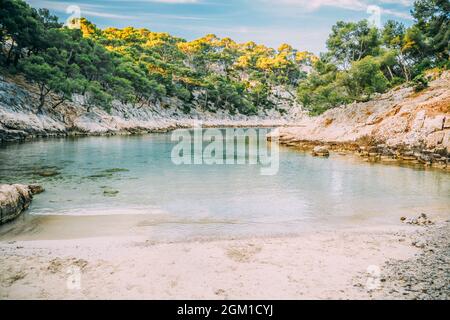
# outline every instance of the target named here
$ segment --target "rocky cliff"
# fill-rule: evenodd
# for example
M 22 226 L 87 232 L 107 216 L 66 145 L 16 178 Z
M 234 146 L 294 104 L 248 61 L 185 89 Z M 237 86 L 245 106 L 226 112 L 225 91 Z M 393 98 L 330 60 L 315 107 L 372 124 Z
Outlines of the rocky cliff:
M 142 107 L 122 104 L 115 101 L 110 112 L 97 108 L 86 106 L 84 96 L 74 96 L 73 101 L 62 104 L 55 109 L 46 108 L 41 114 L 37 114 L 37 99 L 36 88 L 23 81 L 20 77 L 8 78 L 0 77 L 0 142 L 11 141 L 43 136 L 93 134 L 126 133 L 144 132 L 166 130 L 178 127 L 190 127 L 197 121 L 202 121 L 203 126 L 261 126 L 268 125 L 275 126 L 288 124 L 304 116 L 300 106 L 296 103 L 294 95 L 281 87 L 273 88 L 270 98 L 277 107 L 273 109 L 261 109 L 256 116 L 247 116 L 240 114 L 231 114 L 226 111 L 221 111 L 214 113 L 204 110 L 201 102 L 194 98 L 189 111 L 185 112 L 181 101 L 173 98 L 167 98 L 152 105 L 146 105 Z
M 224 111 L 214 113 L 203 110 L 200 103 L 194 100 L 189 113 L 183 113 L 181 101 L 168 98 L 153 105 L 144 106 L 140 108 L 115 102 L 110 113 L 100 109 L 87 107 L 82 96 L 76 96 L 72 101 L 61 105 L 55 110 L 46 109 L 42 114 L 37 114 L 35 88 L 19 78 L 0 78 L 0 141 L 8 141 L 41 136 L 87 134 L 126 133 L 156 131 L 191 126 L 197 121 L 202 121 L 203 126 L 282 126 L 278 131 L 282 143 L 298 146 L 302 141 L 305 145 L 330 144 L 350 145 L 368 147 L 385 145 L 388 150 L 376 151 L 382 155 L 401 149 L 407 152 L 424 151 L 446 157 L 450 151 L 450 72 L 446 72 L 430 83 L 428 88 L 417 93 L 410 87 L 405 86 L 397 88 L 364 103 L 355 103 L 330 110 L 317 117 L 309 117 L 296 102 L 293 94 L 281 88 L 273 88 L 271 99 L 277 105 L 277 109 L 261 110 L 257 116 L 232 115 Z
M 0 184 L 0 225 L 14 219 L 18 216 L 24 211 L 28 208 L 32 200 L 33 195 L 44 191 L 42 187 L 37 185 L 28 185 L 16 184 L 12 185 Z
M 281 128 L 276 132 L 280 137 L 280 142 L 291 146 L 312 148 L 316 145 L 322 145 L 326 144 L 331 148 L 341 148 L 354 149 L 362 156 L 379 158 L 387 161 L 399 159 L 421 162 L 427 164 L 440 161 L 441 165 L 448 163 L 448 155 L 450 151 L 450 72 L 445 72 L 440 76 L 431 82 L 428 88 L 420 92 L 416 92 L 410 87 L 403 86 L 377 97 L 369 102 L 352 104 L 329 110 L 320 116 L 316 117 L 303 117 L 295 127 Z

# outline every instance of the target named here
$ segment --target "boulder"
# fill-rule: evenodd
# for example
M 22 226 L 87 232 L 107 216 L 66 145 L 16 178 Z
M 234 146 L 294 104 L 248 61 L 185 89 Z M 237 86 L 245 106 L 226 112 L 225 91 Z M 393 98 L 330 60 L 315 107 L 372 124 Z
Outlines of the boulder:
M 437 115 L 437 116 L 425 118 L 423 126 L 423 128 L 427 134 L 430 134 L 437 131 L 443 130 L 445 125 L 445 115 Z
M 39 194 L 45 191 L 45 189 L 41 186 L 36 184 L 32 184 L 28 186 L 30 190 L 33 195 L 38 194 Z
M 424 226 L 431 225 L 435 223 L 431 220 L 429 218 L 425 213 L 421 213 L 418 217 L 414 218 L 410 218 L 408 219 L 405 217 L 401 217 L 400 220 L 405 223 L 410 224 Z
M 312 154 L 314 156 L 329 156 L 329 151 L 326 147 L 322 146 L 318 146 L 314 147 Z
M 43 190 L 42 186 L 34 185 L 31 186 L 19 184 L 10 185 L 4 184 L 0 184 L 0 224 L 5 223 L 14 219 L 27 209 L 31 203 L 33 194 L 42 192 Z

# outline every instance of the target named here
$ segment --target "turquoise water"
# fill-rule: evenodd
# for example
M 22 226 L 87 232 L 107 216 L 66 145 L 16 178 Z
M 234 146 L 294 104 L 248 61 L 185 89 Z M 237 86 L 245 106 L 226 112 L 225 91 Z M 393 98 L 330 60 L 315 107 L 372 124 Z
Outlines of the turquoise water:
M 450 175 L 442 172 L 364 163 L 344 157 L 317 158 L 285 148 L 280 148 L 280 165 L 278 173 L 272 176 L 260 175 L 260 165 L 174 165 L 171 160 L 171 152 L 175 142 L 170 141 L 170 134 L 151 134 L 143 136 L 92 137 L 73 139 L 51 139 L 19 144 L 11 144 L 0 147 L 0 183 L 40 183 L 47 191 L 35 197 L 28 214 L 35 215 L 82 215 L 137 214 L 147 217 L 157 217 L 159 222 L 151 228 L 155 234 L 185 233 L 191 235 L 216 234 L 224 235 L 245 234 L 273 234 L 294 233 L 308 227 L 335 226 L 350 226 L 355 223 L 372 223 L 377 220 L 397 221 L 400 214 L 417 214 L 429 210 L 450 211 Z M 53 176 L 40 176 L 44 172 Z

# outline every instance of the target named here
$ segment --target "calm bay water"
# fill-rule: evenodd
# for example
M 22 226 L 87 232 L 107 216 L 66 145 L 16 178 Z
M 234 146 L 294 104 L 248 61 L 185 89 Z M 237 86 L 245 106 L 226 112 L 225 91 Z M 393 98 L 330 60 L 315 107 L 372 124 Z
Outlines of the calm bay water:
M 28 214 L 35 215 L 67 215 L 74 216 L 122 214 L 127 215 L 144 215 L 146 221 L 152 221 L 150 231 L 156 235 L 167 236 L 171 234 L 200 235 L 279 234 L 297 232 L 307 227 L 333 226 L 349 226 L 355 223 L 371 223 L 376 220 L 397 221 L 400 214 L 414 215 L 427 210 L 450 211 L 450 175 L 442 172 L 364 163 L 341 156 L 333 156 L 327 159 L 319 158 L 285 148 L 280 148 L 280 165 L 278 174 L 271 176 L 260 175 L 260 165 L 174 165 L 171 160 L 171 151 L 175 143 L 170 141 L 170 134 L 151 134 L 143 136 L 93 137 L 74 139 L 52 139 L 20 144 L 12 144 L 0 147 L 0 183 L 39 183 L 45 187 L 46 192 L 35 197 Z M 56 171 L 58 175 L 47 177 L 41 175 L 50 175 Z

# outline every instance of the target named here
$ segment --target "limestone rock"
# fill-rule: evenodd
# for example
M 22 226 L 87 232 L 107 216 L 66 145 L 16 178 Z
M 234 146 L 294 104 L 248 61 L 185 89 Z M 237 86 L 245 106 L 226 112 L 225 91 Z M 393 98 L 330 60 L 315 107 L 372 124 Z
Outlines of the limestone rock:
M 7 222 L 14 219 L 24 211 L 28 208 L 32 200 L 32 192 L 29 186 L 18 184 L 11 185 L 3 184 L 0 187 L 0 224 Z
M 38 114 L 36 97 L 32 92 L 37 89 L 20 79 L 0 79 L 0 143 L 38 137 L 92 134 L 93 135 L 123 133 L 137 133 L 153 131 L 165 131 L 176 128 L 191 127 L 200 120 L 205 127 L 218 126 L 216 127 L 239 126 L 245 127 L 254 126 L 270 127 L 286 125 L 304 117 L 305 113 L 297 101 L 295 94 L 282 87 L 273 88 L 270 93 L 269 98 L 277 107 L 266 111 L 264 107 L 258 108 L 256 116 L 246 116 L 242 114 L 232 114 L 225 108 L 216 112 L 209 112 L 204 104 L 204 98 L 201 92 L 193 92 L 194 98 L 187 111 L 181 100 L 173 97 L 164 97 L 159 101 L 145 105 L 139 107 L 114 101 L 110 112 L 88 105 L 84 96 L 75 94 L 70 101 L 65 102 L 55 109 L 44 108 L 42 113 Z
M 45 189 L 41 186 L 36 184 L 32 184 L 28 186 L 32 194 L 32 195 L 39 194 L 45 191 Z
M 326 147 L 322 146 L 315 146 L 312 153 L 315 156 L 325 156 L 323 157 L 329 156 L 329 151 Z
M 400 220 L 405 223 L 415 225 L 425 226 L 434 224 L 434 222 L 428 218 L 428 217 L 425 213 L 421 213 L 418 217 L 408 219 L 402 216 Z
M 401 147 L 407 145 L 415 148 L 442 148 L 450 154 L 450 112 L 448 105 L 450 98 L 450 72 L 446 71 L 439 79 L 431 81 L 428 89 L 418 94 L 414 94 L 411 88 L 404 86 L 386 93 L 370 101 L 351 104 L 328 110 L 320 116 L 311 117 L 305 116 L 298 122 L 296 127 L 280 128 L 280 137 L 287 136 L 296 137 L 306 141 L 312 141 L 322 143 L 339 143 L 358 144 L 362 143 L 367 146 L 377 146 L 378 151 L 366 149 L 362 152 L 380 152 L 380 149 Z M 333 119 L 332 123 L 326 119 Z

